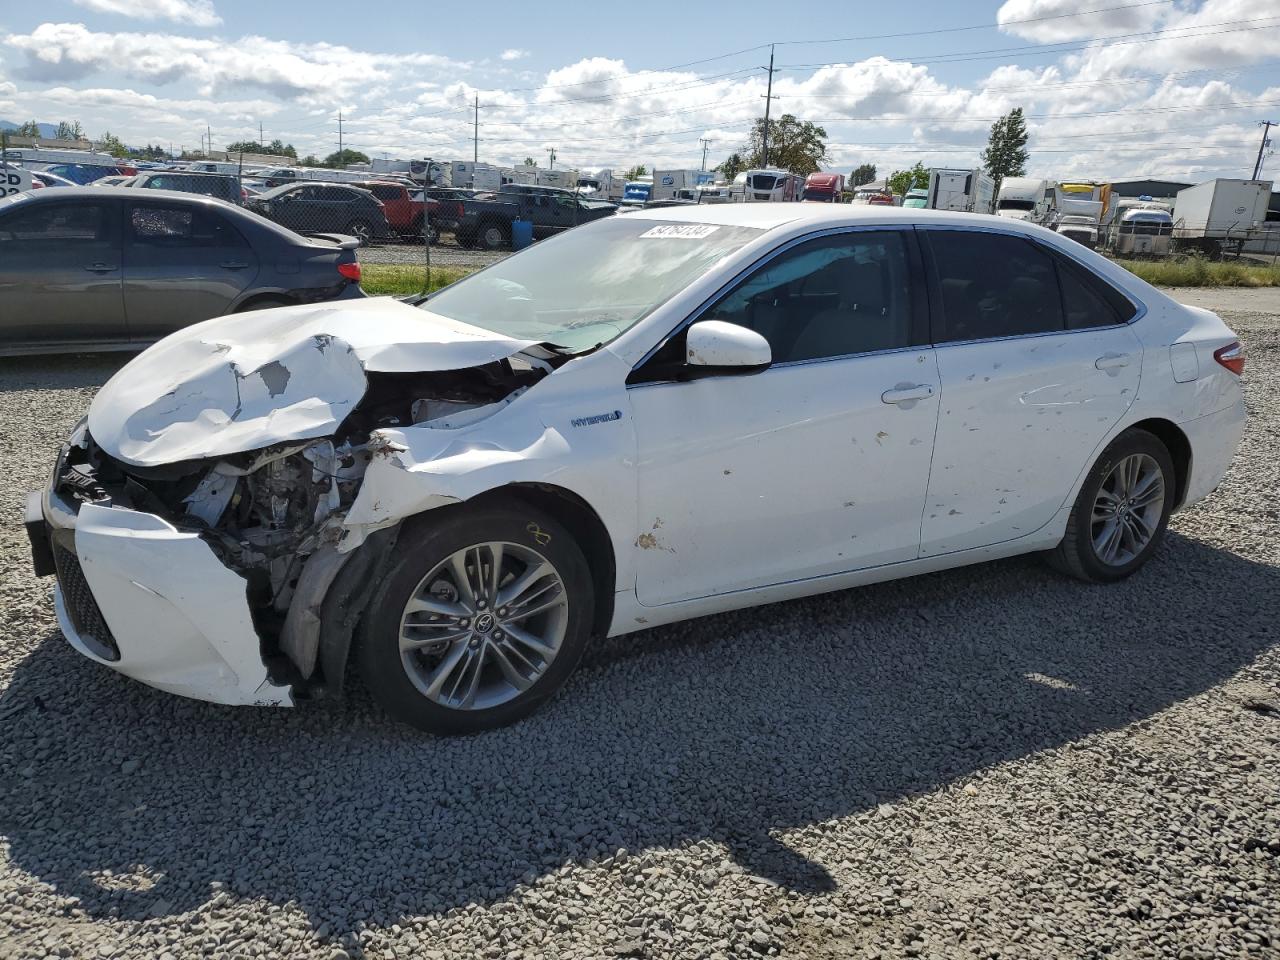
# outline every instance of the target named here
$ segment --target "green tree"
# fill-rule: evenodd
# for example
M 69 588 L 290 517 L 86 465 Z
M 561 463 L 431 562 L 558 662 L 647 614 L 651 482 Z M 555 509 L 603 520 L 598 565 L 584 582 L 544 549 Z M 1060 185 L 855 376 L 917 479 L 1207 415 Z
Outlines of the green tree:
M 55 138 L 63 140 L 79 140 L 84 138 L 84 134 L 83 129 L 79 121 L 75 121 L 69 122 L 64 120 L 59 122 L 55 132 Z
M 986 172 L 994 179 L 997 193 L 1003 178 L 1023 176 L 1029 156 L 1026 146 L 1029 139 L 1022 108 L 1018 106 L 992 124 L 988 146 L 980 156 Z
M 877 169 L 875 164 L 870 164 L 864 163 L 855 168 L 850 175 L 850 185 L 854 187 L 861 186 L 873 182 L 877 176 Z
M 296 151 L 292 144 L 286 144 L 277 138 L 268 144 L 263 145 L 251 140 L 238 141 L 228 145 L 226 149 L 229 154 L 242 153 L 250 153 L 264 155 L 296 157 Z
M 128 149 L 122 141 L 108 131 L 104 131 L 97 141 L 97 145 L 100 150 L 113 156 L 122 158 L 128 156 L 129 152 Z
M 16 136 L 37 138 L 41 136 L 39 125 L 34 119 L 21 124 L 12 131 L 12 135 Z
M 765 120 L 761 118 L 755 121 L 747 144 L 738 152 L 746 163 L 744 169 L 764 166 L 766 158 L 769 166 L 785 169 L 798 174 L 806 174 L 818 171 L 827 157 L 826 129 L 807 121 L 800 121 L 792 114 L 784 114 L 780 119 L 768 121 L 768 157 L 764 157 Z
M 537 167 L 538 165 L 537 160 L 531 157 L 525 157 L 523 165 L 527 167 Z
M 324 165 L 323 161 L 322 161 L 313 154 L 308 154 L 299 161 L 299 165 L 307 167 L 319 167 Z
M 926 189 L 929 184 L 929 172 L 919 160 L 910 170 L 895 172 L 888 177 L 887 184 L 894 194 L 903 195 L 910 189 L 915 188 Z
M 737 175 L 748 168 L 748 164 L 746 160 L 740 152 L 735 152 L 723 161 L 717 168 L 725 181 L 732 182 Z
M 341 168 L 354 163 L 369 163 L 369 157 L 361 152 L 347 148 L 340 151 L 336 151 L 325 158 L 324 165 L 332 167 Z
M 646 165 L 640 164 L 632 167 L 624 173 L 624 179 L 628 181 L 637 180 L 647 175 L 648 171 Z

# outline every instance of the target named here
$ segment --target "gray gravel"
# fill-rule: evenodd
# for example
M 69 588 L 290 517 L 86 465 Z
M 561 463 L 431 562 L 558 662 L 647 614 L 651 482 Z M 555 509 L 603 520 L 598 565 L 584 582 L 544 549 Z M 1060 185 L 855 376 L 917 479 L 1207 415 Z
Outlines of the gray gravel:
M 1100 589 L 1061 579 L 1032 559 L 1013 560 L 698 621 L 598 645 L 564 695 L 521 726 L 467 739 L 431 740 L 390 724 L 363 701 L 291 711 L 219 708 L 157 693 L 84 661 L 58 637 L 45 583 L 31 578 L 20 524 L 20 493 L 43 482 L 49 455 L 118 361 L 89 358 L 0 361 L 0 454 L 6 467 L 0 525 L 0 957 L 489 957 L 1179 957 L 1276 957 L 1280 952 L 1280 509 L 1280 295 L 1233 310 L 1229 290 L 1216 303 L 1247 342 L 1250 421 L 1242 452 L 1225 485 L 1203 505 L 1176 518 L 1163 553 L 1128 583 Z
M 489 251 L 477 249 L 467 249 L 457 246 L 450 235 L 446 235 L 441 243 L 431 246 L 432 266 L 478 268 L 487 266 L 510 255 L 510 250 Z M 425 264 L 424 248 L 421 244 L 402 243 L 363 247 L 357 252 L 360 263 L 375 263 L 417 265 Z

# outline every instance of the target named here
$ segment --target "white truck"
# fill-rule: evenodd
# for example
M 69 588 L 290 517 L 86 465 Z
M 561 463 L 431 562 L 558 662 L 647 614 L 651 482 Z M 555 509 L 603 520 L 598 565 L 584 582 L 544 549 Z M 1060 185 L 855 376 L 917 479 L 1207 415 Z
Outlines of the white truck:
M 931 209 L 964 212 L 991 213 L 994 207 L 995 188 L 993 179 L 980 169 L 931 168 L 929 172 L 927 207 Z
M 572 169 L 559 169 L 551 170 L 522 164 L 510 169 L 509 181 L 522 184 L 554 187 L 571 190 L 576 190 L 579 177 L 579 171 Z
M 1000 187 L 995 211 L 998 216 L 1014 219 L 1020 219 L 1035 223 L 1043 223 L 1048 219 L 1052 204 L 1052 188 L 1049 182 L 1043 179 L 1020 177 L 1003 179 Z
M 502 169 L 491 164 L 466 161 L 454 161 L 449 166 L 450 179 L 449 186 L 492 192 L 498 191 L 503 183 Z
M 686 190 L 692 191 L 702 184 L 712 183 L 716 175 L 711 171 L 686 169 L 668 170 L 659 170 L 655 169 L 653 173 L 653 187 L 650 200 L 663 200 L 677 198 L 679 191 Z
M 583 173 L 578 180 L 578 192 L 585 199 L 598 199 L 618 202 L 623 198 L 626 182 L 623 178 L 614 175 L 611 169 L 606 168 L 595 173 Z
M 1214 256 L 1220 254 L 1224 246 L 1240 247 L 1250 236 L 1263 230 L 1272 188 L 1271 181 L 1220 178 L 1180 190 L 1176 195 L 1172 215 L 1174 223 L 1173 238 L 1177 249 L 1196 249 Z

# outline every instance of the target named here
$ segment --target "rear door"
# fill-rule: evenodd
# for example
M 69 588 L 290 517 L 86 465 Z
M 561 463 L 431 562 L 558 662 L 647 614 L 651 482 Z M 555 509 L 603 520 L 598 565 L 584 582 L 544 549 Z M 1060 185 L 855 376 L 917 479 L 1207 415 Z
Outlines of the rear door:
M 256 278 L 260 263 L 246 239 L 223 214 L 202 204 L 146 199 L 127 202 L 125 211 L 124 298 L 131 339 L 142 342 L 155 340 L 179 328 L 225 313 Z
M 111 198 L 49 202 L 16 202 L 0 207 L 0 349 L 27 344 L 127 341 L 128 336 L 123 305 L 120 235 L 120 203 Z
M 920 228 L 919 233 L 929 267 L 935 345 L 942 386 L 942 401 L 922 527 L 921 556 L 933 556 L 1029 536 L 1050 521 L 1068 497 L 1078 476 L 1095 459 L 1100 444 L 1132 404 L 1137 391 L 1143 349 L 1127 322 L 1137 311 L 1133 304 L 1082 266 L 1023 237 L 990 231 Z

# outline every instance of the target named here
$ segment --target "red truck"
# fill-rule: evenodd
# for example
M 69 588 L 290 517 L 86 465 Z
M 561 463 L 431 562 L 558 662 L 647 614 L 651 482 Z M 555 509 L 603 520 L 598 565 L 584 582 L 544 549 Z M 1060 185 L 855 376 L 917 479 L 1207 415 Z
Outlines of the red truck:
M 844 188 L 844 175 L 835 173 L 815 172 L 808 175 L 805 182 L 801 199 L 808 201 L 841 202 Z
M 385 215 L 392 232 L 404 239 L 420 239 L 422 235 L 423 203 L 420 190 L 392 181 L 367 181 L 349 185 L 368 190 L 383 206 Z M 433 243 L 438 239 L 438 230 L 433 223 L 429 223 L 430 238 Z M 432 221 L 436 216 L 436 201 L 430 200 Z

